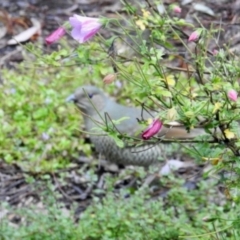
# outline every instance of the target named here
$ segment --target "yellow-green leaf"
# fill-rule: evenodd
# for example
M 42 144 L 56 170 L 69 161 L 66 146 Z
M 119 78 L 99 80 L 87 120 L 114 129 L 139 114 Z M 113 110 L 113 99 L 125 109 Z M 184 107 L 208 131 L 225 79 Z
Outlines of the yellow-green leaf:
M 216 102 L 214 106 L 213 113 L 215 113 L 222 107 L 222 103 Z
M 175 83 L 176 83 L 173 75 L 170 75 L 166 76 L 165 80 L 168 85 L 173 87 L 174 85 L 175 87 Z
M 227 129 L 223 131 L 225 132 L 224 133 L 226 137 L 226 138 L 231 139 L 235 138 L 235 134 L 228 129 Z

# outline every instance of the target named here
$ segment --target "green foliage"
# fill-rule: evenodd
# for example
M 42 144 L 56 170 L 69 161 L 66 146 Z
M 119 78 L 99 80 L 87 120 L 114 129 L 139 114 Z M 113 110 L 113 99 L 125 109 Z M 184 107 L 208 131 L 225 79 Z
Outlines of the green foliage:
M 239 129 L 240 113 L 240 100 L 232 101 L 228 96 L 228 91 L 232 89 L 239 93 L 240 89 L 239 82 L 239 59 L 230 54 L 226 45 L 222 45 L 217 54 L 212 52 L 210 43 L 215 41 L 215 34 L 219 34 L 222 29 L 215 29 L 211 25 L 209 30 L 200 25 L 194 26 L 181 19 L 172 16 L 170 11 L 160 14 L 156 5 L 150 6 L 148 1 L 137 10 L 125 2 L 125 7 L 130 16 L 122 25 L 120 20 L 118 24 L 125 34 L 119 34 L 125 45 L 126 50 L 121 52 L 121 56 L 113 56 L 115 71 L 118 75 L 120 81 L 128 86 L 127 90 L 130 95 L 144 103 L 145 108 L 151 108 L 156 110 L 158 116 L 164 124 L 174 121 L 180 122 L 188 131 L 200 127 L 205 129 L 206 135 L 195 139 L 199 144 L 194 145 L 189 151 L 200 163 L 208 159 L 211 163 L 215 158 L 216 170 L 225 169 L 239 173 L 238 164 L 240 153 L 240 133 Z M 198 32 L 199 38 L 189 45 L 188 35 L 182 30 L 183 26 L 194 32 Z M 187 67 L 177 68 L 173 67 L 175 61 L 180 59 Z M 231 185 L 239 186 L 237 177 Z M 184 56 L 180 53 L 184 48 Z M 115 138 L 122 138 L 115 134 Z
M 47 239 L 51 240 L 60 239 L 84 240 L 117 239 L 121 240 L 130 239 L 148 240 L 161 239 L 165 240 L 192 239 L 206 240 L 215 239 L 236 239 L 240 236 L 239 227 L 239 218 L 234 218 L 239 212 L 239 203 L 232 207 L 227 203 L 220 205 L 210 201 L 206 196 L 216 195 L 215 182 L 202 183 L 197 190 L 189 191 L 182 186 L 182 182 L 171 177 L 161 179 L 162 184 L 168 184 L 175 185 L 162 197 L 158 197 L 154 200 L 150 197 L 148 189 L 139 189 L 132 194 L 130 189 L 121 190 L 120 193 L 111 193 L 113 181 L 109 182 L 109 186 L 106 192 L 107 196 L 103 200 L 96 198 L 89 208 L 80 215 L 80 219 L 78 223 L 74 222 L 73 211 L 68 211 L 60 204 L 56 202 L 56 192 L 53 197 L 54 186 L 47 184 L 49 187 L 47 191 L 43 192 L 42 200 L 45 204 L 40 209 L 33 207 L 22 208 L 16 211 L 2 204 L 1 209 L 7 209 L 11 215 L 20 216 L 23 222 L 16 227 L 13 226 L 8 222 L 7 217 L 1 220 L 1 225 L 0 238 L 5 240 L 16 239 L 24 239 L 28 240 Z
M 21 64 L 17 70 L 4 70 L 2 76 L 4 81 L 1 90 L 2 93 L 0 97 L 1 104 L 0 115 L 0 146 L 1 144 L 0 158 L 9 163 L 16 163 L 20 165 L 27 171 L 36 172 L 53 171 L 59 168 L 66 167 L 70 162 L 72 158 L 77 157 L 80 151 L 90 154 L 90 144 L 85 144 L 80 132 L 80 124 L 81 116 L 72 104 L 65 101 L 66 97 L 73 93 L 78 86 L 85 84 L 90 84 L 89 80 L 98 82 L 103 76 L 101 72 L 105 64 L 103 63 L 91 67 L 94 74 L 88 72 L 88 68 L 78 64 L 75 57 L 66 58 L 72 52 L 63 49 L 49 55 L 41 53 L 36 46 L 30 45 L 27 48 L 31 51 L 33 55 L 29 57 Z M 82 54 L 79 47 L 78 61 L 81 57 L 86 60 L 85 55 L 93 48 L 90 44 L 89 48 L 83 47 Z

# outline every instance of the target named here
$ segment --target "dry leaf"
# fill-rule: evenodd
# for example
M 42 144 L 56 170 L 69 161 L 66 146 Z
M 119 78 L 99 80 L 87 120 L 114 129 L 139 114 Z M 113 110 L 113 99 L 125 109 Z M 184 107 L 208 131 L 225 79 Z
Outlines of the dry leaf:
M 12 37 L 12 39 L 11 39 L 6 43 L 9 45 L 14 45 L 19 43 L 24 42 L 30 39 L 34 34 L 38 33 L 41 29 L 41 25 L 39 21 L 35 19 L 31 19 L 31 20 L 33 24 L 33 26 L 27 29 L 19 34 Z
M 196 3 L 195 5 L 194 3 L 194 7 L 193 5 L 194 10 L 207 14 L 211 16 L 214 16 L 215 14 L 212 9 L 205 5 L 201 3 Z

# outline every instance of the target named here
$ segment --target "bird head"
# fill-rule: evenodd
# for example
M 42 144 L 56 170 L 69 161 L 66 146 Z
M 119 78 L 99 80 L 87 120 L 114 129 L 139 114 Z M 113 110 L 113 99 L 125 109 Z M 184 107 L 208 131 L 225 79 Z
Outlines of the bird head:
M 79 109 L 83 112 L 88 115 L 92 115 L 97 114 L 97 111 L 101 111 L 106 105 L 107 101 L 107 97 L 101 90 L 94 86 L 81 86 L 71 95 L 65 100 L 74 102 Z

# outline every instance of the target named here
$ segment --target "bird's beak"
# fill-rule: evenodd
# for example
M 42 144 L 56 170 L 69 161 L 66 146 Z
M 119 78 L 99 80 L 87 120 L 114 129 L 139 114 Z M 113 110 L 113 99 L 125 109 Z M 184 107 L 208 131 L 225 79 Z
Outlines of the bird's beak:
M 76 99 L 74 94 L 71 94 L 71 95 L 67 97 L 65 101 L 68 102 L 74 102 Z

